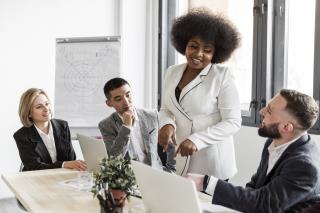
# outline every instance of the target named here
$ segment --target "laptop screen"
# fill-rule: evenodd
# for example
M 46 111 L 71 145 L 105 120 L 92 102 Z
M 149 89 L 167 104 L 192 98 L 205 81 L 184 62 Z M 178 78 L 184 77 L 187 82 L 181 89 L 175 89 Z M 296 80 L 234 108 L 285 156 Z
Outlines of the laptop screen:
M 99 162 L 100 164 L 102 158 L 107 157 L 107 151 L 103 140 L 99 140 L 95 138 L 79 134 L 77 134 L 77 136 L 82 151 L 83 157 L 87 164 L 88 170 L 91 171 L 99 171 Z
M 199 199 L 198 194 L 194 185 L 191 181 L 185 178 L 157 169 L 151 167 L 147 165 L 134 161 L 132 161 L 133 168 L 142 197 L 142 199 L 147 208 L 153 213 L 174 212 L 194 213 L 198 213 L 202 212 Z

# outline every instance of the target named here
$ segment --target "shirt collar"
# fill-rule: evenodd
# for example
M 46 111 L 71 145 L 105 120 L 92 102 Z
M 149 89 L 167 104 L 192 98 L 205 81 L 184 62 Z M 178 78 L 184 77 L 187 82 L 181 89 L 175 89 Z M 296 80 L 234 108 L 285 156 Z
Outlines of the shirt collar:
M 278 150 L 282 150 L 282 149 L 284 150 L 291 144 L 304 135 L 308 133 L 304 132 L 298 135 L 298 136 L 286 143 L 276 147 L 275 148 L 274 141 L 269 145 L 268 150 L 269 152 Z
M 50 135 L 53 131 L 52 126 L 50 120 L 49 123 L 49 130 L 48 134 L 45 133 L 39 128 L 34 124 L 35 127 L 37 131 L 40 135 Z
M 199 73 L 199 76 L 206 75 L 207 75 L 209 71 L 213 65 L 214 64 L 210 63 Z

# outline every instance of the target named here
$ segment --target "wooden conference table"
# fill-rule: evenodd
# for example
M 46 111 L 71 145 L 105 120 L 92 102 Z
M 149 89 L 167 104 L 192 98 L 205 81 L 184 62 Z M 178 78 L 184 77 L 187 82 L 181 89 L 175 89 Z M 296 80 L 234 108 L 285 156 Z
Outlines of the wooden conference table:
M 43 170 L 23 172 L 7 174 L 3 174 L 2 178 L 26 209 L 30 212 L 60 212 L 58 213 L 67 212 L 75 212 L 79 213 L 81 212 L 100 213 L 100 207 L 97 198 L 93 198 L 93 194 L 90 192 L 82 191 L 74 187 L 69 186 L 65 184 L 66 180 L 76 180 L 82 172 L 64 169 L 51 169 L 49 170 Z M 135 209 L 134 213 L 139 211 L 135 210 L 141 208 L 141 212 L 145 212 L 143 207 L 143 203 L 141 199 L 133 197 L 131 197 L 129 203 L 124 208 L 124 213 L 128 212 L 132 212 L 131 210 Z M 218 206 L 214 212 L 236 212 L 231 210 Z M 201 194 L 200 199 L 204 201 L 210 201 L 211 197 Z

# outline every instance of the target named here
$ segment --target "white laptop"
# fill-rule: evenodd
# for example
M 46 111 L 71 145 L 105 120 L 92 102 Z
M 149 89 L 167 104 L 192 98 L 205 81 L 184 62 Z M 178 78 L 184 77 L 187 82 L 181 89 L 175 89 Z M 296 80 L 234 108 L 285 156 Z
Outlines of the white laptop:
M 99 171 L 100 167 L 99 166 L 99 162 L 100 164 L 102 158 L 107 157 L 107 151 L 103 140 L 101 140 L 91 137 L 80 134 L 77 134 L 77 138 L 79 141 L 80 146 L 82 151 L 83 157 L 87 164 L 87 166 L 89 171 Z
M 202 213 L 202 211 L 197 191 L 194 184 L 189 180 L 180 176 L 168 173 L 158 169 L 153 168 L 149 166 L 135 161 L 131 161 L 133 168 L 137 181 L 142 197 L 144 203 L 148 210 L 151 210 L 151 213 L 175 213 L 179 212 L 188 213 Z

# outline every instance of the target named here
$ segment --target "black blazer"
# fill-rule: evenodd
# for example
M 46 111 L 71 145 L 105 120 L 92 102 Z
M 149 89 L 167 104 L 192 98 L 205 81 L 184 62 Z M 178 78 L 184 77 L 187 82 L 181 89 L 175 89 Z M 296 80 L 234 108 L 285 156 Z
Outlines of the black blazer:
M 71 142 L 70 131 L 67 122 L 62 120 L 56 119 L 52 119 L 51 121 L 55 143 L 56 150 L 57 154 L 57 160 L 54 164 L 44 143 L 36 129 L 34 125 L 30 127 L 23 127 L 18 130 L 13 136 L 16 142 L 21 160 L 24 166 L 22 171 L 37 170 L 46 169 L 61 168 L 63 161 L 68 161 L 75 160 L 76 156 Z
M 315 141 L 311 140 L 309 135 L 304 135 L 296 141 L 288 146 L 267 176 L 267 171 L 269 154 L 267 149 L 273 140 L 268 139 L 263 149 L 262 158 L 259 167 L 249 183 L 247 183 L 246 188 L 240 187 L 236 187 L 229 183 L 219 180 L 215 189 L 212 203 L 221 205 L 244 212 L 257 212 L 262 213 L 267 212 L 274 213 L 287 211 L 293 206 L 300 202 L 304 202 L 315 199 L 319 199 L 320 195 L 320 150 L 319 146 Z

